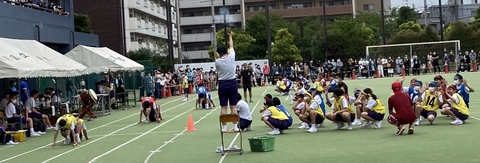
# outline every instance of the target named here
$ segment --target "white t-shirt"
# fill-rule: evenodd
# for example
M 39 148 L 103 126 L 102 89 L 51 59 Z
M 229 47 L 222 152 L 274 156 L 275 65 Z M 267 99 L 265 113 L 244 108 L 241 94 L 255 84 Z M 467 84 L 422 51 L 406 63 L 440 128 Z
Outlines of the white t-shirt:
M 348 101 L 350 104 L 354 104 L 356 102 L 356 98 L 355 98 L 351 96 L 350 95 Z M 335 97 L 331 97 L 329 100 L 331 104 L 333 104 L 334 98 Z
M 376 107 L 377 103 L 376 100 L 372 99 L 369 99 L 367 102 L 366 107 L 368 109 L 372 109 L 375 105 Z
M 296 108 L 296 109 L 301 110 L 305 107 L 305 102 L 302 102 L 298 104 Z
M 33 97 L 31 97 L 28 99 L 27 100 L 25 104 L 25 108 L 27 109 L 28 113 L 32 113 L 32 108 L 35 108 L 36 106 L 35 101 Z
M 230 51 L 231 52 L 227 55 L 222 56 L 222 57 L 215 60 L 215 65 L 216 69 L 218 72 L 218 80 L 229 80 L 236 79 L 236 75 L 235 58 L 235 52 L 233 48 L 231 48 Z
M 7 118 L 11 118 L 15 115 L 13 114 L 16 114 L 16 109 L 13 103 L 9 103 L 6 107 L 5 113 Z
M 307 93 L 307 90 L 306 92 L 305 88 L 302 87 L 302 88 L 297 91 L 298 94 L 302 94 L 303 95 Z
M 457 94 L 455 94 L 451 96 L 453 98 L 447 99 L 447 102 L 451 104 L 452 103 L 458 104 L 460 102 L 459 99 L 460 98 L 462 97 L 457 97 L 460 95 Z
M 251 122 L 252 118 L 248 104 L 243 100 L 239 100 L 241 101 L 238 101 L 236 107 L 239 115 L 241 119 L 250 120 Z
M 310 105 L 309 107 L 314 110 L 318 109 L 319 105 L 323 102 L 322 98 L 318 95 L 316 95 L 313 100 L 314 100 Z
M 54 95 L 51 100 L 52 103 L 60 103 L 61 101 L 60 97 L 56 95 Z

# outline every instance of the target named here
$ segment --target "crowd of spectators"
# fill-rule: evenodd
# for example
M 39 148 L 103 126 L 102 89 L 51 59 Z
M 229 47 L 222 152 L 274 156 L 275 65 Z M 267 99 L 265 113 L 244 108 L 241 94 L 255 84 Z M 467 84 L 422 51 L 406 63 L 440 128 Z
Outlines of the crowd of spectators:
M 39 10 L 56 14 L 61 15 L 65 15 L 65 16 L 69 15 L 69 11 L 68 13 L 62 6 L 58 4 L 54 4 L 53 2 L 48 3 L 43 0 L 0 0 L 1 1 L 4 3 L 18 6 L 28 8 Z

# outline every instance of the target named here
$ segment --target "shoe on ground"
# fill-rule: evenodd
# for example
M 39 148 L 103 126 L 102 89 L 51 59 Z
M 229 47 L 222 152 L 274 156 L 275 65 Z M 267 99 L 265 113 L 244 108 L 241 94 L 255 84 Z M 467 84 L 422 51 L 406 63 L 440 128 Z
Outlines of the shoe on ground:
M 46 132 L 43 132 L 39 131 L 35 133 L 42 135 L 46 134 Z
M 223 152 L 223 148 L 220 146 L 216 148 L 216 153 L 222 153 Z
M 10 145 L 14 145 L 18 144 L 18 142 L 14 142 L 11 140 L 5 144 Z
M 336 126 L 335 130 L 339 130 L 343 128 L 345 125 L 343 122 L 339 122 L 338 124 L 337 122 L 337 128 Z

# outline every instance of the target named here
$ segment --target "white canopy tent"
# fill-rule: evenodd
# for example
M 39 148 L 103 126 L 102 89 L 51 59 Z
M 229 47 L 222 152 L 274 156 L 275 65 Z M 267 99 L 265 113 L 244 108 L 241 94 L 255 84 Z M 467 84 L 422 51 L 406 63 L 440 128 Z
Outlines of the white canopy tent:
M 139 71 L 144 70 L 144 66 L 108 48 L 104 47 L 90 47 L 79 45 L 66 54 L 66 56 L 88 67 L 87 70 L 90 73 L 105 73 L 111 70 L 112 72 L 121 71 Z
M 16 39 L 0 38 L 0 78 L 18 78 L 25 77 L 29 78 L 40 77 L 66 77 L 79 76 L 87 74 L 87 67 L 59 53 L 35 40 L 20 40 Z

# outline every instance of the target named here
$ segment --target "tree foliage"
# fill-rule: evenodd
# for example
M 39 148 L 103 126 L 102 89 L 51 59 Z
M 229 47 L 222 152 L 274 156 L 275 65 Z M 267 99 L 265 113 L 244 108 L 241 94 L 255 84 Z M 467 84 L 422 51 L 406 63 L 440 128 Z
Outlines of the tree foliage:
M 160 67 L 163 69 L 167 69 L 171 68 L 167 55 L 164 55 L 168 53 L 166 52 L 168 51 L 166 42 L 160 41 L 162 42 L 157 42 L 157 47 L 160 47 L 157 49 L 141 48 L 136 50 L 132 50 L 128 52 L 127 53 L 127 57 L 135 61 L 148 60 L 152 60 L 153 64 L 158 67 Z
M 75 31 L 78 32 L 89 33 L 93 33 L 93 31 L 91 29 L 91 23 L 90 19 L 88 15 L 75 13 L 74 16 L 74 23 Z
M 239 60 L 251 60 L 256 59 L 254 55 L 249 55 L 249 49 L 256 40 L 256 39 L 242 30 L 237 28 L 233 28 L 235 29 L 227 29 L 227 33 L 229 31 L 233 31 L 233 36 L 234 47 L 236 54 L 236 59 Z M 224 46 L 225 40 L 225 29 L 222 29 L 217 32 L 216 37 L 217 45 L 220 46 Z M 214 47 L 210 45 L 209 49 L 209 53 L 208 51 L 211 60 L 213 61 L 214 59 Z
M 397 12 L 398 12 L 398 17 L 395 19 L 397 23 L 397 25 L 400 25 L 408 22 L 413 21 L 415 22 L 417 19 L 417 14 L 414 8 L 412 8 L 408 6 L 403 6 L 399 8 Z
M 272 47 L 272 54 L 274 61 L 282 63 L 284 63 L 288 61 L 292 62 L 297 61 L 303 61 L 303 59 L 301 55 L 300 56 L 300 51 L 294 43 L 294 39 L 293 35 L 288 32 L 288 29 L 284 28 L 285 29 L 280 29 L 276 32 L 274 45 Z
M 404 23 L 399 26 L 400 30 L 412 30 L 414 32 L 419 32 L 423 29 L 422 28 L 419 24 L 414 21 L 410 21 L 405 23 Z
M 462 48 L 468 50 L 478 48 L 476 47 L 480 44 L 479 43 L 478 39 L 479 35 L 474 35 L 480 33 L 478 32 L 474 32 L 473 28 L 466 25 L 465 23 L 456 21 L 458 22 L 453 22 L 448 25 L 446 32 L 447 30 L 446 38 L 449 40 L 460 40 Z

